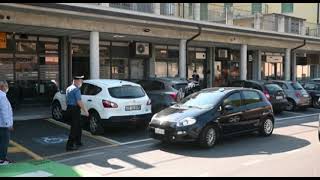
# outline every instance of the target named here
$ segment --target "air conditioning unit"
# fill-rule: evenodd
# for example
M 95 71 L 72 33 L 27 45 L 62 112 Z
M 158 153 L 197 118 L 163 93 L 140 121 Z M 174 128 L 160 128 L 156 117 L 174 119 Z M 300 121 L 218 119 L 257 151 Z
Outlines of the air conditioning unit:
M 137 42 L 135 44 L 135 55 L 138 56 L 149 56 L 150 54 L 150 47 L 149 43 Z

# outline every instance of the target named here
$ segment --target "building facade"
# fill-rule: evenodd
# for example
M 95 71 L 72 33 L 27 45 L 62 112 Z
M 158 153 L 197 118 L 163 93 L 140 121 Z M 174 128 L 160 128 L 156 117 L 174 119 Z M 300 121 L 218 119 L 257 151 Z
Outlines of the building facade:
M 21 103 L 34 102 L 50 102 L 56 88 L 63 89 L 71 82 L 73 75 L 81 73 L 88 79 L 104 78 L 129 80 L 144 79 L 151 77 L 173 77 L 190 78 L 194 69 L 200 74 L 202 87 L 223 86 L 236 79 L 252 79 L 256 80 L 267 79 L 306 80 L 311 78 L 320 77 L 319 57 L 320 41 L 319 37 L 305 33 L 305 19 L 277 13 L 268 13 L 250 12 L 242 14 L 235 8 L 235 4 L 192 3 L 43 3 L 1 3 L 0 8 L 0 30 L 2 42 L 0 53 L 0 78 L 7 80 L 11 83 L 16 95 Z

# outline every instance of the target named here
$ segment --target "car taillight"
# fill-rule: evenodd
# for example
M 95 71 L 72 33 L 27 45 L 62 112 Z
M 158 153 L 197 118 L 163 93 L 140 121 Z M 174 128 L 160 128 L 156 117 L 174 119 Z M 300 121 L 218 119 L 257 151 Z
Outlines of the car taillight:
M 263 93 L 264 93 L 268 100 L 270 100 L 270 95 L 268 91 L 264 91 Z
M 299 98 L 300 96 L 301 98 L 301 93 L 298 91 L 296 91 L 295 94 L 295 96 Z
M 173 100 L 174 98 L 174 101 L 177 101 L 177 93 L 174 93 L 170 94 L 170 96 Z
M 149 99 L 147 103 L 147 105 L 151 105 L 151 100 Z
M 106 100 L 102 100 L 103 107 L 106 108 L 118 108 L 118 105 L 116 103 Z

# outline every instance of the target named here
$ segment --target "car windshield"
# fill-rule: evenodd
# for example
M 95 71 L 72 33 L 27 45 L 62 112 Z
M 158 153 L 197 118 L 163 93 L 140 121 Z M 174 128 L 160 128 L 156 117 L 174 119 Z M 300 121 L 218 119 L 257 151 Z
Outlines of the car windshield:
M 130 98 L 139 98 L 145 96 L 145 92 L 144 91 L 141 87 L 137 86 L 126 85 L 118 87 L 113 87 L 108 89 L 109 93 L 112 97 L 121 99 Z
M 278 91 L 283 91 L 283 90 L 279 85 L 275 84 L 267 84 L 265 85 L 269 92 L 270 93 L 272 94 Z
M 185 98 L 177 104 L 175 106 L 187 108 L 193 108 L 191 107 L 202 108 L 200 109 L 205 108 L 203 109 L 209 108 L 213 108 L 216 104 L 220 102 L 224 95 L 224 93 L 219 91 L 204 91 L 200 92 L 199 92 L 192 94 L 189 96 Z
M 291 82 L 291 86 L 296 90 L 301 90 L 304 88 L 300 85 L 301 84 L 297 82 L 293 82 L 292 84 Z

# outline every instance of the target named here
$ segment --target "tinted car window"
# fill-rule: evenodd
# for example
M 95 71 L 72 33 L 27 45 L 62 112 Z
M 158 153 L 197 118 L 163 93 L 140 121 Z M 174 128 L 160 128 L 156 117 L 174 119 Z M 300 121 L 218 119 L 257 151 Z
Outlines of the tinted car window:
M 223 105 L 223 106 L 227 105 L 231 105 L 235 107 L 240 107 L 241 105 L 241 97 L 239 92 L 235 93 L 234 93 L 229 96 L 225 99 L 224 98 Z
M 85 95 L 96 95 L 101 92 L 102 89 L 101 88 L 94 85 L 88 84 L 88 85 L 85 91 Z
M 152 90 L 152 81 L 139 81 L 138 84 L 140 84 L 144 89 L 144 90 L 148 91 Z
M 316 89 L 316 85 L 314 84 L 305 84 L 305 89 L 310 90 L 315 90 Z
M 224 93 L 219 91 L 201 91 L 203 92 L 199 92 L 192 94 L 189 96 L 183 99 L 177 104 L 178 106 L 191 107 L 207 108 L 211 108 L 215 106 L 216 104 L 220 102 L 224 95 Z
M 165 89 L 164 84 L 161 82 L 157 81 L 153 81 L 152 84 L 152 90 L 160 90 Z
M 292 85 L 291 86 L 296 90 L 301 90 L 304 88 L 299 84 L 301 83 L 295 82 L 290 84 Z
M 87 83 L 83 83 L 81 87 L 80 86 L 80 90 L 82 95 L 86 95 L 86 92 L 88 85 Z
M 272 94 L 278 91 L 283 91 L 283 90 L 279 85 L 275 84 L 267 84 L 265 85 L 267 89 L 269 92 L 270 93 Z
M 185 83 L 178 83 L 180 84 L 175 84 L 174 83 L 173 88 L 177 90 L 184 89 L 185 89 L 185 87 L 189 84 Z
M 137 86 L 122 86 L 118 87 L 108 88 L 109 93 L 112 97 L 117 98 L 137 98 L 145 96 L 145 94 L 142 88 Z
M 274 83 L 277 84 L 283 89 L 288 89 L 287 85 L 283 83 L 277 82 Z
M 252 91 L 243 91 L 244 100 L 244 104 L 249 105 L 247 104 L 252 104 L 257 103 L 261 101 L 261 97 L 258 92 Z

